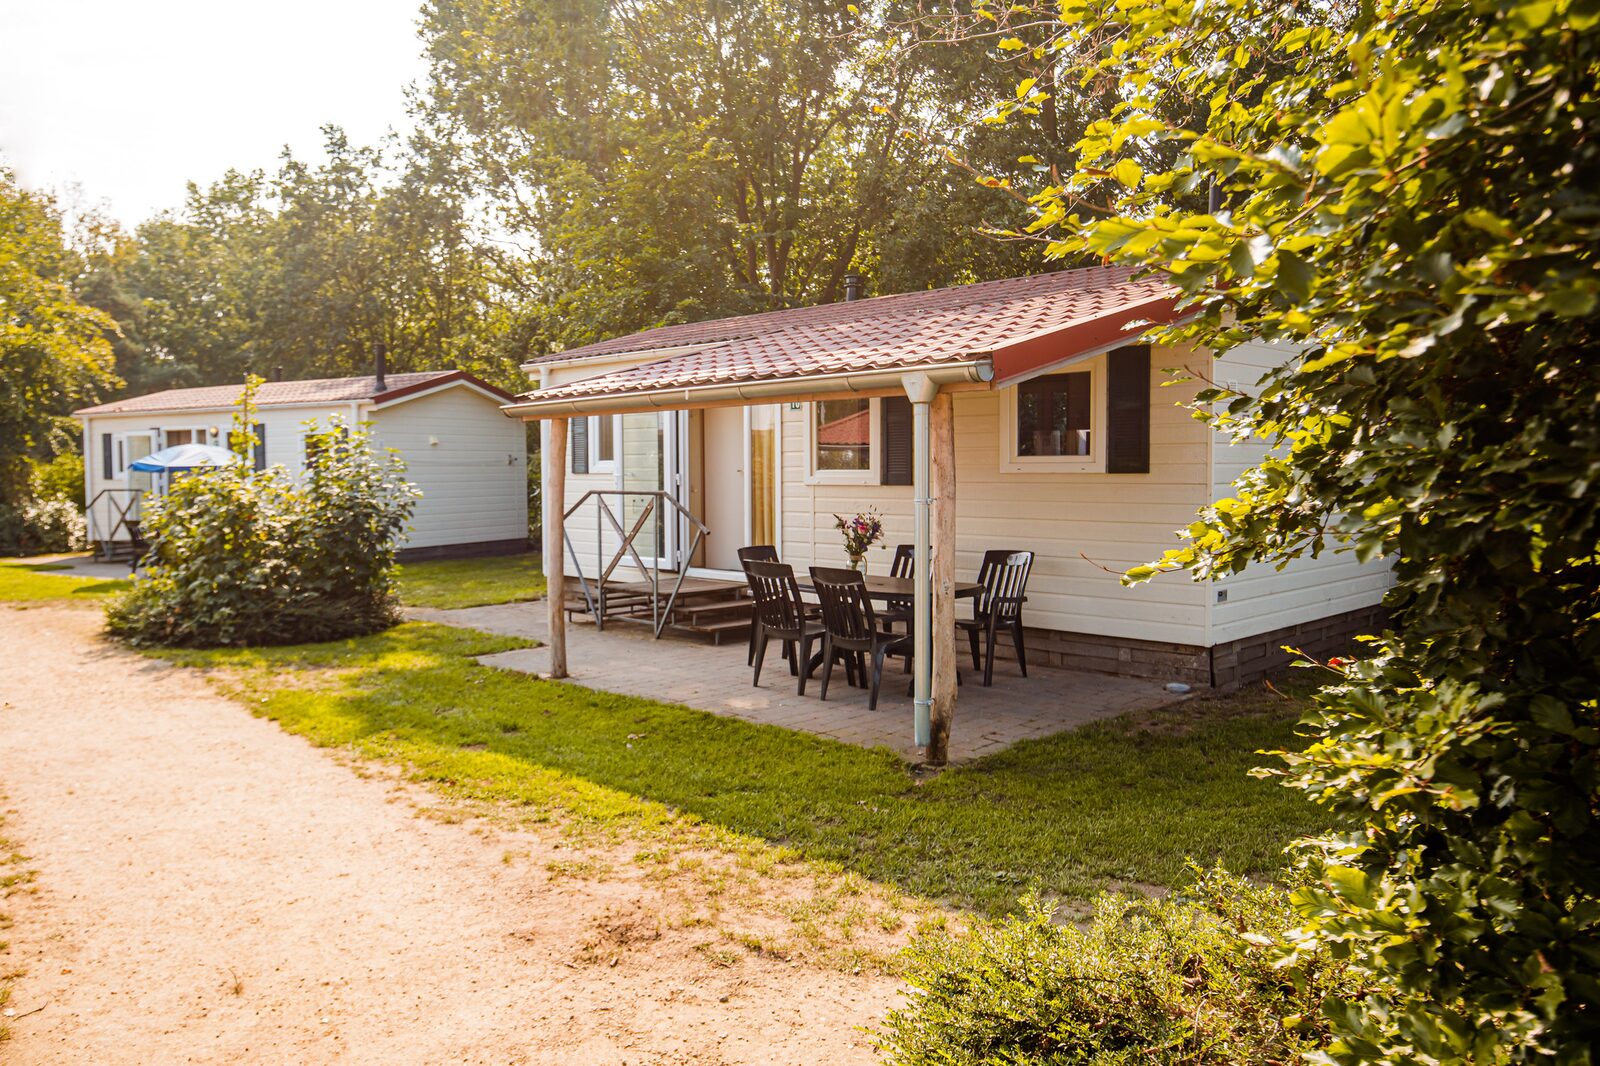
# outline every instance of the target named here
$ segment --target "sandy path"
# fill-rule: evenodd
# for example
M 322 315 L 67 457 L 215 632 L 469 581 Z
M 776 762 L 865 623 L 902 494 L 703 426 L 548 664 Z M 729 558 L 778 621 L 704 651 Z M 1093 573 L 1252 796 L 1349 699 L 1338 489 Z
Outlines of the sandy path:
M 627 949 L 616 966 L 584 961 L 584 946 L 614 916 L 645 921 L 664 903 L 658 889 L 635 877 L 586 883 L 550 879 L 544 861 L 574 854 L 555 837 L 517 834 L 518 861 L 506 864 L 507 836 L 421 818 L 391 782 L 368 778 L 214 693 L 202 678 L 108 646 L 96 638 L 97 610 L 0 607 L 0 769 L 8 835 L 30 859 L 37 883 L 4 904 L 16 920 L 0 970 L 24 969 L 13 990 L 13 1040 L 0 1048 L 7 1063 L 242 1062 L 830 1063 L 870 1062 L 874 1058 L 857 1026 L 874 1023 L 897 998 L 894 983 L 752 956 L 722 969 L 695 948 L 694 932 L 670 932 Z

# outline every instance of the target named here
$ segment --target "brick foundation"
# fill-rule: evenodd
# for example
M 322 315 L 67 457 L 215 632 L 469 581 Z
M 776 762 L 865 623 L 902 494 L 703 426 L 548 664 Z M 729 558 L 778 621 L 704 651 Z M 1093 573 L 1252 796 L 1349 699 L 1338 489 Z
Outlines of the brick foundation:
M 1321 659 L 1350 649 L 1355 635 L 1382 631 L 1385 616 L 1382 608 L 1374 606 L 1230 642 L 1209 649 L 1199 646 L 1028 628 L 1024 629 L 1030 663 L 1090 672 L 1226 688 L 1253 683 L 1284 672 L 1293 658 L 1280 649 L 1289 644 Z M 1015 655 L 1003 634 L 997 646 L 997 659 L 1014 661 Z M 958 642 L 958 654 L 969 666 L 967 646 Z
M 400 562 L 481 557 L 518 554 L 531 550 L 528 538 L 410 548 L 402 548 L 396 553 Z

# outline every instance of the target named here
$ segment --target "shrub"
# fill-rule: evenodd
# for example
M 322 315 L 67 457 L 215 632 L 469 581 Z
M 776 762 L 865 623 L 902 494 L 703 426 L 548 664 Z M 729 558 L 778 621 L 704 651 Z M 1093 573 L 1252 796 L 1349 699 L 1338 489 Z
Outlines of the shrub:
M 307 435 L 307 454 L 315 456 L 298 482 L 279 467 L 255 473 L 243 464 L 176 479 L 168 494 L 152 502 L 145 513 L 145 533 L 150 542 L 147 574 L 127 597 L 107 609 L 110 632 L 132 643 L 177 646 L 261 645 L 331 640 L 378 631 L 398 621 L 398 605 L 393 586 L 395 543 L 414 506 L 416 491 L 403 480 L 403 465 L 395 453 L 374 451 L 366 432 L 350 432 L 336 425 Z
M 1318 1011 L 1322 999 L 1351 993 L 1349 973 L 1326 953 L 1308 952 L 1292 966 L 1281 966 L 1273 943 L 1292 927 L 1295 916 L 1283 889 L 1251 884 L 1221 871 L 1212 871 L 1182 896 L 1156 901 L 1111 894 L 1098 900 L 1087 927 L 1058 926 L 1049 907 L 1028 898 L 1021 915 L 996 924 L 981 923 L 965 934 L 936 933 L 919 939 L 907 950 L 907 979 L 916 991 L 908 1005 L 890 1014 L 878 1042 L 892 1066 L 1013 1066 L 1060 1063 L 1229 1064 L 1289 1063 L 1326 1045 L 1329 1036 Z
M 57 499 L 34 499 L 17 505 L 0 502 L 0 554 L 30 555 L 43 553 L 77 551 L 86 546 L 87 538 L 83 515 L 74 503 Z
M 83 455 L 75 453 L 63 453 L 47 461 L 32 461 L 30 479 L 34 497 L 40 500 L 63 501 L 80 507 L 85 501 L 85 472 Z

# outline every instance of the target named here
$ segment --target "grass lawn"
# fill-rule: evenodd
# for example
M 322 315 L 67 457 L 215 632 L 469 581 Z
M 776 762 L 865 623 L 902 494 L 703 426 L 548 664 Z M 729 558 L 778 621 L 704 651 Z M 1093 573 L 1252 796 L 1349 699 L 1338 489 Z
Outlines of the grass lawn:
M 0 561 L 0 603 L 64 599 L 78 599 L 93 598 L 124 591 L 131 587 L 131 581 L 77 576 L 55 572 L 65 569 L 61 564 L 33 564 L 15 561 Z
M 1323 824 L 1321 812 L 1284 788 L 1246 776 L 1251 767 L 1269 761 L 1256 750 L 1293 745 L 1297 708 L 1269 692 L 1205 699 L 1024 744 L 931 777 L 919 777 L 887 750 L 870 751 L 810 735 L 479 666 L 469 657 L 519 646 L 519 640 L 415 622 L 370 638 L 293 648 L 159 653 L 183 665 L 228 668 L 218 678 L 256 711 L 319 743 L 398 762 L 453 795 L 513 803 L 572 822 L 649 833 L 689 817 L 745 838 L 760 839 L 924 896 L 999 914 L 1032 884 L 1066 899 L 1083 899 L 1118 883 L 1172 886 L 1186 880 L 1186 859 L 1222 863 L 1240 874 L 1270 874 L 1279 869 L 1284 843 Z
M 402 565 L 399 572 L 399 590 L 402 601 L 409 606 L 451 609 L 535 599 L 543 595 L 546 587 L 538 554 L 530 552 L 516 555 L 457 560 L 421 561 Z

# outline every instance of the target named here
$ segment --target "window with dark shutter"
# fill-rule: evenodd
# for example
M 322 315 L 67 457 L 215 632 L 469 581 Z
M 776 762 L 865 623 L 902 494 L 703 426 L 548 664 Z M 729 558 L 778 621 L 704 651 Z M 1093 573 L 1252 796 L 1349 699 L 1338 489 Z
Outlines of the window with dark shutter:
M 1106 473 L 1148 473 L 1150 465 L 1150 358 L 1148 346 L 1131 346 L 1114 350 L 1107 355 L 1107 398 Z
M 910 400 L 903 396 L 889 396 L 880 402 L 882 450 L 881 485 L 912 485 L 914 473 L 914 438 L 913 409 Z
M 254 423 L 252 427 L 254 442 L 252 450 L 253 467 L 257 472 L 266 469 L 266 428 L 264 424 Z
M 115 471 L 113 445 L 113 435 L 109 433 L 101 433 L 103 473 L 103 479 L 109 481 L 115 477 Z
M 569 452 L 571 472 L 575 474 L 587 474 L 589 470 L 589 447 L 588 443 L 589 421 L 588 417 L 574 417 L 569 420 L 570 430 Z

